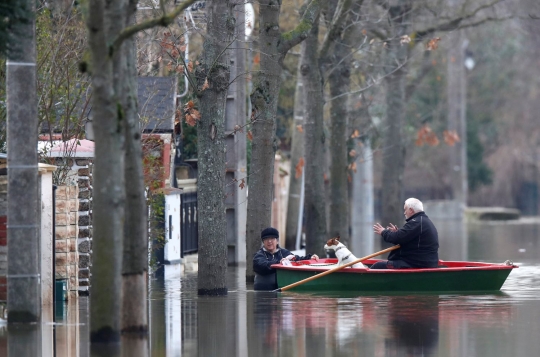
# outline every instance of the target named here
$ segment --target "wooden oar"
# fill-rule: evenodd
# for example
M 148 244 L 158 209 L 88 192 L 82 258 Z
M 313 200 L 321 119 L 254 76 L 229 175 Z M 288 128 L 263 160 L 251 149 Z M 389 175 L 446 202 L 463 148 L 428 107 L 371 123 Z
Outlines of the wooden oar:
M 313 280 L 317 279 L 321 277 L 335 272 L 347 267 L 358 263 L 371 258 L 378 256 L 396 249 L 400 248 L 400 245 L 396 245 L 380 251 L 358 259 L 338 267 L 329 270 L 311 277 L 302 280 L 297 282 L 278 289 L 274 290 L 274 292 L 280 292 L 284 291 Z

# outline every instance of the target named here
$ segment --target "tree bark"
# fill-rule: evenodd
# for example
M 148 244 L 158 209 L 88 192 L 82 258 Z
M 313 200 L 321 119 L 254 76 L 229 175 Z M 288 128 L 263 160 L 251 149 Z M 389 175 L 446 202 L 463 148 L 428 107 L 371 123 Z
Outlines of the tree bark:
M 252 104 L 252 115 L 253 133 L 247 218 L 246 253 L 246 281 L 254 281 L 253 263 L 252 258 L 261 245 L 260 232 L 271 223 L 272 192 L 273 188 L 273 172 L 276 147 L 275 135 L 277 106 L 281 79 L 282 64 L 284 57 L 290 48 L 304 40 L 309 32 L 313 23 L 319 12 L 321 0 L 311 0 L 304 13 L 300 22 L 292 31 L 282 34 L 279 29 L 279 15 L 282 2 L 273 0 L 261 0 L 259 15 L 259 38 L 261 58 L 260 63 L 260 74 L 255 82 L 253 91 L 250 97 Z
M 330 115 L 331 119 L 330 128 L 330 200 L 329 209 L 330 213 L 329 226 L 329 233 L 333 238 L 338 234 L 341 238 L 341 242 L 348 246 L 349 241 L 349 229 L 350 225 L 349 221 L 348 180 L 349 175 L 348 164 L 347 142 L 348 132 L 348 96 L 342 94 L 348 93 L 350 89 L 350 65 L 349 46 L 342 43 L 340 39 L 336 39 L 334 50 L 331 72 L 328 79 L 330 92 L 330 96 L 335 99 L 331 102 Z
M 137 94 L 136 41 L 132 38 L 128 38 L 123 45 L 122 52 L 126 62 L 126 68 L 122 77 L 122 104 L 125 114 L 125 170 L 124 168 L 126 198 L 125 213 L 122 276 L 122 319 L 121 326 L 122 332 L 137 333 L 146 335 L 148 330 L 147 311 L 147 283 L 148 261 L 148 224 L 143 171 L 143 157 L 137 105 Z M 127 25 L 133 23 L 136 6 L 136 1 L 129 0 Z
M 283 56 L 278 52 L 278 46 L 281 36 L 279 29 L 279 21 L 280 3 L 270 0 L 262 0 L 260 4 L 259 23 L 260 29 L 259 33 L 260 53 L 260 74 L 254 84 L 254 89 L 251 95 L 252 108 L 252 147 L 250 169 L 247 217 L 246 254 L 246 275 L 248 281 L 253 281 L 254 276 L 253 269 L 253 256 L 260 247 L 261 242 L 260 237 L 261 231 L 271 223 L 271 208 L 272 200 L 274 159 L 276 148 L 275 135 L 277 106 L 281 81 L 280 75 L 282 69 L 281 64 Z
M 322 81 L 318 59 L 318 36 L 319 30 L 318 21 L 315 21 L 308 37 L 305 41 L 306 52 L 302 58 L 301 73 L 302 79 L 305 84 L 306 100 L 306 117 L 305 128 L 306 132 L 305 143 L 306 162 L 305 173 L 305 193 L 306 235 L 306 252 L 312 253 L 323 254 L 327 231 L 324 177 L 324 165 L 321 165 L 321 159 L 324 154 L 324 146 L 325 138 L 323 118 L 323 94 Z
M 296 242 L 299 222 L 301 226 L 302 217 L 299 217 L 301 204 L 302 176 L 304 172 L 304 167 L 301 163 L 301 161 L 305 163 L 304 152 L 305 154 L 304 131 L 305 123 L 304 119 L 305 105 L 305 92 L 303 84 L 302 76 L 297 75 L 294 106 L 293 123 L 291 129 L 292 134 L 291 145 L 291 156 L 290 160 L 291 166 L 289 178 L 289 186 L 286 229 L 286 249 L 291 250 L 296 249 Z M 296 178 L 296 167 L 298 166 L 302 169 L 302 174 Z M 305 41 L 301 45 L 301 59 L 305 51 Z M 302 59 L 298 64 L 297 74 L 301 72 Z
M 209 87 L 203 90 L 200 97 L 201 109 L 201 120 L 197 123 L 198 135 L 198 194 L 199 250 L 198 295 L 227 295 L 226 279 L 227 265 L 227 244 L 224 230 L 226 223 L 224 199 L 225 195 L 225 112 L 230 73 L 230 63 L 227 48 L 233 38 L 235 26 L 235 18 L 232 12 L 232 4 L 230 0 L 212 0 L 207 8 L 208 24 L 201 65 L 196 74 L 199 88 L 208 80 Z
M 41 293 L 39 279 L 39 220 L 40 202 L 38 194 L 39 180 L 38 176 L 37 137 L 37 126 L 36 59 L 34 1 L 22 0 L 20 6 L 29 14 L 24 22 L 15 23 L 11 36 L 6 66 L 7 114 L 8 184 L 7 221 L 8 251 L 8 321 L 18 323 L 39 322 L 41 317 Z
M 391 24 L 391 36 L 392 40 L 387 42 L 388 46 L 385 60 L 386 66 L 390 72 L 385 79 L 387 111 L 385 119 L 383 143 L 384 147 L 382 181 L 382 205 L 383 209 L 381 221 L 384 226 L 390 223 L 398 225 L 403 221 L 403 178 L 405 154 L 405 145 L 403 141 L 403 128 L 405 116 L 405 87 L 406 63 L 408 59 L 408 44 L 400 45 L 400 37 L 409 34 L 410 28 L 410 17 L 411 5 L 410 0 L 400 0 L 396 6 L 390 8 L 388 17 Z
M 90 340 L 92 348 L 105 344 L 116 344 L 120 342 L 120 314 L 121 290 L 120 270 L 122 262 L 121 246 L 123 233 L 124 207 L 124 125 L 125 115 L 114 91 L 113 58 L 116 54 L 109 51 L 108 39 L 115 37 L 119 31 L 118 24 L 123 25 L 122 15 L 123 1 L 107 2 L 103 0 L 89 1 L 87 25 L 89 30 L 89 45 L 91 50 L 93 95 L 92 100 L 93 122 L 96 141 L 94 174 L 93 223 L 94 228 L 93 249 L 92 289 L 90 296 Z

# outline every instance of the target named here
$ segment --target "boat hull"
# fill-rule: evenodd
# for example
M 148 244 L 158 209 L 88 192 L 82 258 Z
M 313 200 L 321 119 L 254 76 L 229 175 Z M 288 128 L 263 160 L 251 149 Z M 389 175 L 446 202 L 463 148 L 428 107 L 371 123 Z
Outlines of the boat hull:
M 494 291 L 500 290 L 506 279 L 515 266 L 511 265 L 468 262 L 444 262 L 445 267 L 430 269 L 406 269 L 378 270 L 345 268 L 322 277 L 291 288 L 291 291 L 343 291 L 366 292 L 461 292 Z M 276 265 L 278 289 L 316 275 L 330 268 L 323 268 L 319 269 L 312 266 L 304 266 L 300 265 L 289 267 Z M 366 263 L 373 263 L 377 260 L 371 260 Z M 328 262 L 329 259 L 323 261 Z

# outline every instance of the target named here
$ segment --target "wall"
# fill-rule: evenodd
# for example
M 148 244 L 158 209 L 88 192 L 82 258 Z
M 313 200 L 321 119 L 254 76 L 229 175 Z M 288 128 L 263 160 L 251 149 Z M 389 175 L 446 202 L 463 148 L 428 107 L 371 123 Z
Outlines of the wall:
M 56 270 L 55 275 L 56 279 L 68 279 L 68 299 L 76 298 L 79 285 L 78 277 L 79 269 L 79 259 L 77 250 L 79 206 L 78 200 L 79 192 L 78 186 L 58 186 L 56 193 L 55 242 L 55 255 Z

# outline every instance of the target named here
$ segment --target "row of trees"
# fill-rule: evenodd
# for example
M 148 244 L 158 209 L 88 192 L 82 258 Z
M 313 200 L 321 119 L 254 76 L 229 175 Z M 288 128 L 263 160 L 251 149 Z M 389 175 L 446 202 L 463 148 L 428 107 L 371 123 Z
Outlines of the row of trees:
M 247 278 L 252 280 L 251 258 L 260 245 L 260 230 L 269 224 L 271 214 L 273 166 L 277 142 L 275 136 L 279 94 L 287 55 L 294 46 L 302 43 L 298 63 L 299 87 L 295 110 L 304 121 L 295 122 L 293 142 L 300 149 L 293 151 L 292 164 L 306 179 L 306 204 L 307 250 L 320 251 L 328 233 L 340 233 L 346 240 L 348 228 L 348 182 L 360 157 L 361 145 L 374 140 L 383 153 L 383 222 L 400 222 L 405 152 L 409 144 L 405 140 L 407 104 L 420 82 L 432 71 L 432 52 L 437 49 L 441 33 L 479 25 L 487 21 L 508 16 L 508 11 L 499 14 L 498 6 L 501 1 L 461 2 L 445 7 L 446 2 L 401 0 L 385 1 L 340 0 L 336 1 L 310 0 L 301 5 L 298 22 L 285 31 L 286 25 L 280 22 L 281 1 L 260 0 L 258 11 L 258 66 L 250 99 L 253 108 L 250 121 L 251 149 L 247 235 Z M 142 150 L 137 117 L 136 90 L 137 60 L 133 35 L 154 27 L 170 25 L 180 13 L 194 2 L 187 0 L 172 8 L 162 1 L 156 10 L 160 16 L 135 24 L 136 0 L 94 0 L 86 3 L 88 56 L 81 60 L 81 68 L 91 76 L 94 125 L 96 136 L 96 160 L 94 172 L 94 245 L 91 305 L 91 342 L 113 344 L 119 342 L 121 332 L 146 332 L 147 230 L 141 155 Z M 195 122 L 198 132 L 200 258 L 198 288 L 200 294 L 222 295 L 227 293 L 224 193 L 225 169 L 224 123 L 226 96 L 230 73 L 227 49 L 235 35 L 236 15 L 243 1 L 206 1 L 207 24 L 202 54 L 198 63 L 182 63 L 189 77 L 195 101 L 186 107 L 185 118 Z M 325 192 L 324 148 L 327 141 L 323 118 L 325 111 L 329 111 L 331 168 L 329 176 L 331 191 L 327 204 Z M 330 207 L 330 227 L 326 226 L 326 207 Z M 379 123 L 373 116 L 375 112 L 383 118 Z M 379 85 L 385 89 L 381 92 L 375 92 Z M 375 94 L 385 100 L 374 99 Z

